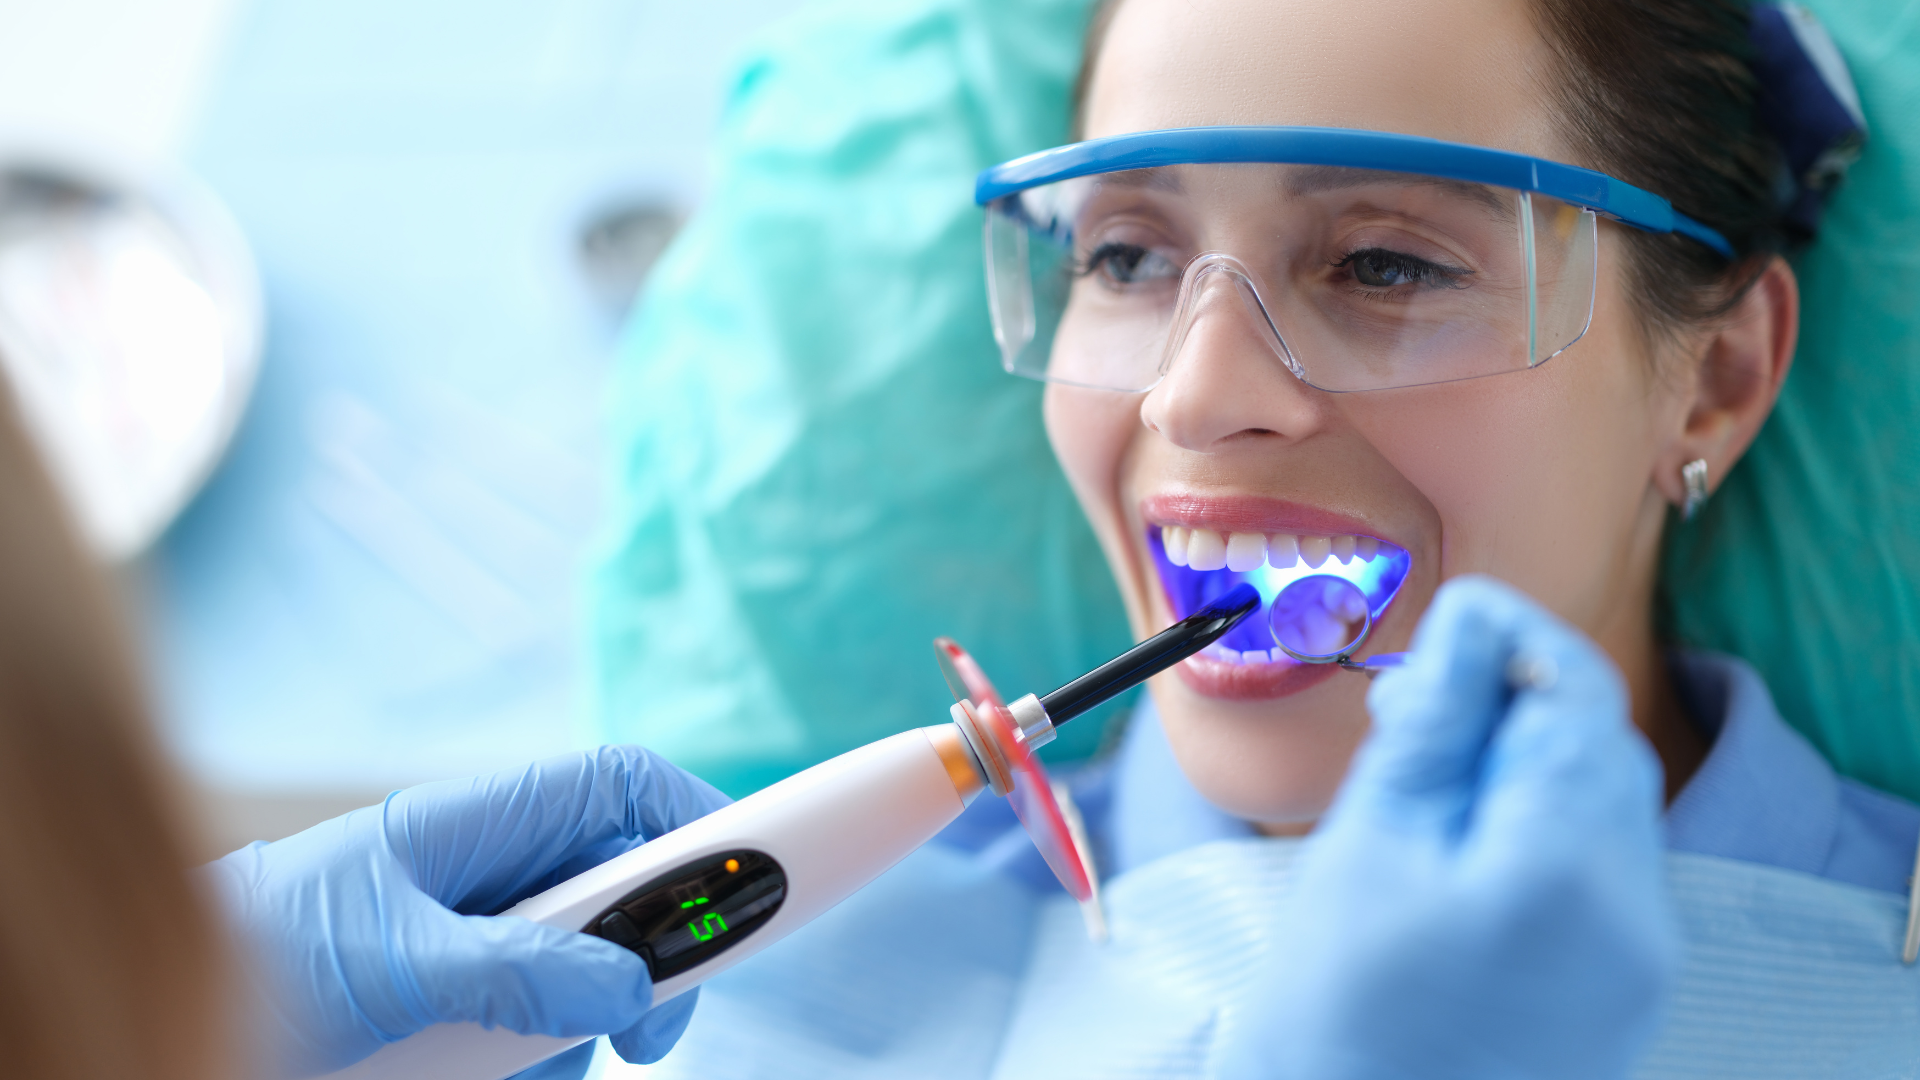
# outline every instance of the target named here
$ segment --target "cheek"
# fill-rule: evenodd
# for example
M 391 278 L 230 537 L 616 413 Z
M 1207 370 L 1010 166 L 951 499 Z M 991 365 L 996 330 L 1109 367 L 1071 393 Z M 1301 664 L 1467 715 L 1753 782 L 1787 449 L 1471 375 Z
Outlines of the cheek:
M 1133 439 L 1143 430 L 1138 421 L 1139 396 L 1081 389 L 1049 383 L 1044 396 L 1044 420 L 1051 445 L 1087 515 L 1105 540 L 1104 532 L 1117 522 L 1119 510 L 1118 478 L 1123 460 Z
M 1050 443 L 1113 571 L 1136 632 L 1146 627 L 1145 583 L 1139 578 L 1137 562 L 1130 557 L 1121 477 L 1145 430 L 1139 420 L 1141 395 L 1099 391 L 1049 384 L 1044 397 L 1044 416 Z
M 1629 323 L 1598 317 L 1585 339 L 1539 369 L 1408 393 L 1378 395 L 1356 418 L 1369 438 L 1438 510 L 1442 532 L 1440 576 L 1486 572 L 1519 586 L 1577 625 L 1595 627 L 1617 599 L 1625 576 L 1640 504 L 1645 498 L 1658 441 L 1658 409 Z

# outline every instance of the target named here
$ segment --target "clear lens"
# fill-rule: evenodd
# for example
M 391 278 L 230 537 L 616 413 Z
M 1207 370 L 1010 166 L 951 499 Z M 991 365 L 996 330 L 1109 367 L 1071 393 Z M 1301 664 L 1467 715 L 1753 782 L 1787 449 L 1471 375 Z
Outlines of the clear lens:
M 1125 391 L 1148 390 L 1196 342 L 1191 329 L 1215 318 L 1245 319 L 1281 364 L 1312 385 L 1337 392 L 1452 381 L 1530 367 L 1564 350 L 1584 333 L 1592 310 L 1597 232 L 1593 212 L 1524 192 L 1407 174 L 1315 166 L 1232 164 L 1171 166 L 1062 181 L 1006 197 L 989 206 L 986 237 L 991 308 L 1006 370 L 1033 378 Z

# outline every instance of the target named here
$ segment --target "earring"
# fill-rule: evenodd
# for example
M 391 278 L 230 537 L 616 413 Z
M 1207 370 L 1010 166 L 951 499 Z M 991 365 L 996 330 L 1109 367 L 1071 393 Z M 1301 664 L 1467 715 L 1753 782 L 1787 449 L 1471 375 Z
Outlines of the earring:
M 1696 459 L 1683 465 L 1681 471 L 1685 491 L 1684 502 L 1681 510 L 1683 521 L 1693 519 L 1710 494 L 1708 487 L 1708 465 L 1706 459 Z

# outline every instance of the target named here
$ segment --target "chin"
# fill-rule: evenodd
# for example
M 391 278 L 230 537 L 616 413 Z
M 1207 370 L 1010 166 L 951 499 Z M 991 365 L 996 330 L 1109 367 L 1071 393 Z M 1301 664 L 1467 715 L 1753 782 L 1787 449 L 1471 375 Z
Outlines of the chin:
M 1366 677 L 1318 665 L 1314 683 L 1277 699 L 1227 699 L 1195 692 L 1183 677 L 1158 676 L 1152 688 L 1161 720 L 1179 766 L 1201 795 L 1225 812 L 1259 824 L 1295 826 L 1315 822 L 1330 803 L 1368 726 L 1365 708 Z

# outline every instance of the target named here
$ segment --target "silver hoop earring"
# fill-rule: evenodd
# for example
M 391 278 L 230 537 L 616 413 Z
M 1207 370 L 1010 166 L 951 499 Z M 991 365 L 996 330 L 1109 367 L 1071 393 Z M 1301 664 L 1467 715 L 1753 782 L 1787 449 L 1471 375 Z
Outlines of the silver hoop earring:
M 1681 471 L 1685 492 L 1683 505 L 1681 509 L 1683 520 L 1692 520 L 1710 495 L 1708 487 L 1708 462 L 1704 459 L 1696 459 L 1683 465 Z

